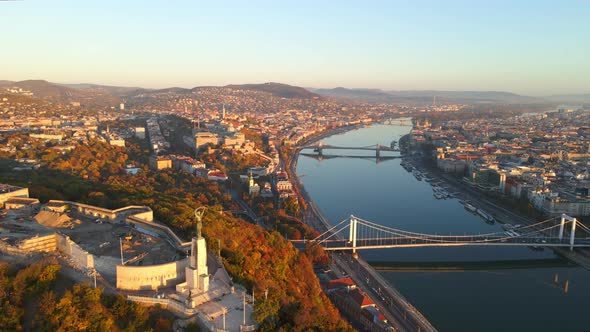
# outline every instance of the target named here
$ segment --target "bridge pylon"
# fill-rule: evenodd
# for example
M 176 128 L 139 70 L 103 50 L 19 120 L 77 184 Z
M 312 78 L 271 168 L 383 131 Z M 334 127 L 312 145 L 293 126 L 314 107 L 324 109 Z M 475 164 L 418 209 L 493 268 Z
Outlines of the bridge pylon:
M 570 251 L 573 251 L 574 242 L 575 238 L 575 234 L 577 219 L 575 218 L 573 218 L 572 223 L 570 237 Z
M 574 250 L 573 249 L 574 244 L 575 240 L 575 234 L 577 219 L 570 216 L 566 214 L 562 214 L 561 216 L 559 232 L 558 236 L 561 241 L 563 238 L 565 226 L 565 222 L 567 221 L 571 222 L 570 241 L 569 240 L 570 246 L 570 251 Z
M 357 228 L 358 220 L 352 215 L 350 216 L 349 235 L 349 240 L 352 244 L 352 249 L 353 255 L 356 255 L 356 248 L 357 232 Z
M 562 214 L 561 217 L 559 232 L 559 236 L 558 234 L 560 241 L 563 237 L 564 229 L 566 218 L 569 217 L 565 214 Z

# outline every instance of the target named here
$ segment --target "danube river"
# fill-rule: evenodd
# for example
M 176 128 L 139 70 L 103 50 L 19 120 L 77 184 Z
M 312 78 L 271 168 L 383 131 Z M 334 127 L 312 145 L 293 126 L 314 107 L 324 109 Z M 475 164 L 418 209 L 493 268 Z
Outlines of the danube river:
M 383 276 L 392 284 L 426 316 L 437 329 L 444 331 L 590 331 L 590 322 L 586 315 L 590 301 L 590 272 L 580 267 L 568 267 L 549 250 L 535 251 L 525 247 L 447 247 L 443 248 L 421 248 L 360 251 L 361 256 L 369 262 L 403 262 L 410 265 L 421 262 L 444 262 L 457 266 L 466 261 L 491 261 L 490 265 L 478 270 L 443 272 L 428 270 L 382 272 Z M 352 214 L 375 223 L 411 231 L 436 234 L 473 234 L 500 231 L 501 225 L 490 225 L 465 209 L 458 199 L 435 199 L 429 182 L 420 181 L 400 166 L 400 158 L 377 162 L 373 159 L 335 158 L 320 161 L 300 155 L 297 165 L 297 172 L 312 200 L 333 225 Z M 325 144 L 345 146 L 366 146 L 378 143 L 389 146 L 390 142 L 409 132 L 411 126 L 391 125 L 375 125 L 322 139 Z M 523 265 L 511 263 L 509 268 L 500 262 L 509 260 L 523 260 Z M 529 268 L 525 262 L 543 260 L 539 267 Z M 368 151 L 343 152 L 339 149 L 338 154 L 375 154 Z M 564 286 L 566 279 L 568 283 L 567 293 Z M 558 282 L 554 282 L 557 274 Z

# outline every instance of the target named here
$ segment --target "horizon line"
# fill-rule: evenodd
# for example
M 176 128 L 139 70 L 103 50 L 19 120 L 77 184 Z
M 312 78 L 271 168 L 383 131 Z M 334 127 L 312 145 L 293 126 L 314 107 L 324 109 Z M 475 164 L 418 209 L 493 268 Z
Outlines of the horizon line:
M 509 93 L 524 97 L 547 97 L 556 96 L 579 95 L 585 95 L 590 94 L 590 91 L 580 92 L 574 92 L 547 94 L 523 94 L 509 90 L 495 89 L 484 89 L 480 90 L 474 89 L 435 89 L 431 88 L 415 89 L 397 89 L 389 88 L 367 87 L 347 87 L 342 85 L 327 87 L 316 87 L 300 85 L 296 85 L 291 83 L 284 83 L 276 81 L 271 81 L 256 83 L 232 83 L 220 85 L 211 84 L 197 85 L 192 86 L 170 85 L 155 87 L 150 87 L 128 84 L 119 85 L 115 84 L 110 84 L 83 82 L 56 82 L 41 78 L 36 78 L 32 79 L 17 80 L 5 79 L 0 79 L 2 81 L 16 83 L 27 81 L 42 81 L 59 85 L 91 85 L 122 88 L 133 88 L 149 90 L 161 90 L 177 88 L 190 90 L 195 88 L 218 87 L 226 87 L 232 85 L 244 85 L 282 84 L 302 88 L 307 90 L 312 89 L 324 89 L 331 90 L 341 88 L 351 90 L 377 90 L 385 92 L 425 92 L 429 91 L 436 92 L 486 92 Z

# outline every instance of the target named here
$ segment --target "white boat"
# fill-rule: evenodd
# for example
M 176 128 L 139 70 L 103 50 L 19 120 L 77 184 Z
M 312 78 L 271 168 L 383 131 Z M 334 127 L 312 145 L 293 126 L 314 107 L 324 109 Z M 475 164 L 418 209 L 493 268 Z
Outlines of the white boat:
M 422 180 L 422 176 L 421 172 L 415 169 L 412 172 L 415 177 L 418 181 L 421 181 Z
M 464 206 L 465 208 L 466 209 L 471 212 L 476 212 L 477 210 L 477 208 L 469 203 L 465 202 Z
M 477 209 L 476 212 L 487 222 L 492 223 L 494 222 L 494 218 L 489 214 L 485 211 L 481 209 Z

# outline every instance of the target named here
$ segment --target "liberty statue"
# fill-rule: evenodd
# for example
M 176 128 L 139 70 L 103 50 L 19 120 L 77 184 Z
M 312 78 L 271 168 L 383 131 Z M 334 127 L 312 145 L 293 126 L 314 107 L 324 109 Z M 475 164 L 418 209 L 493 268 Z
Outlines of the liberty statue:
M 202 237 L 202 233 L 201 235 L 202 229 L 202 216 L 203 216 L 206 209 L 206 207 L 200 207 L 194 210 L 195 219 L 197 223 L 196 228 L 196 235 L 197 239 L 203 238 Z

